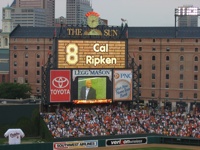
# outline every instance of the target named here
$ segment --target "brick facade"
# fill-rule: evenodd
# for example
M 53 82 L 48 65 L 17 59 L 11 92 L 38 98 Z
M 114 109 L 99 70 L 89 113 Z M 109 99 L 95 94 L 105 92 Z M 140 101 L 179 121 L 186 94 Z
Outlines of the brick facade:
M 141 39 L 136 38 L 132 39 L 129 39 L 129 46 L 128 44 L 129 53 L 134 57 L 136 62 L 140 67 L 141 79 L 140 77 L 141 87 L 140 86 L 141 94 L 141 99 L 152 99 L 159 100 L 157 99 L 165 100 L 163 99 L 180 100 L 189 100 L 193 101 L 195 100 L 199 100 L 200 96 L 200 89 L 199 91 L 200 84 L 199 80 L 200 74 L 198 70 L 199 68 L 199 61 L 200 56 L 199 52 L 200 48 L 200 39 L 186 39 L 177 38 L 171 39 L 161 38 L 157 39 L 149 38 Z M 153 77 L 155 74 L 155 78 Z
M 143 100 L 166 100 L 166 99 L 179 101 L 181 100 L 200 101 L 200 89 L 199 91 L 200 84 L 199 80 L 200 76 L 199 68 L 200 54 L 200 39 L 194 31 L 199 32 L 199 28 L 190 28 L 191 32 L 187 29 L 179 31 L 184 33 L 182 37 L 175 37 L 167 34 L 174 33 L 174 28 L 134 28 L 129 31 L 128 48 L 128 52 L 140 68 L 140 85 L 141 83 L 140 92 L 141 90 L 140 98 Z M 41 66 L 47 62 L 49 51 L 53 46 L 53 39 L 51 38 L 37 36 L 35 32 L 35 37 L 27 36 L 21 37 L 11 36 L 10 43 L 10 82 L 15 82 L 28 83 L 32 86 L 34 95 L 41 95 Z M 110 41 L 107 43 L 114 46 L 110 46 L 106 57 L 115 57 L 119 56 L 119 61 L 123 61 L 121 65 L 123 66 L 124 59 L 124 52 L 125 46 L 124 41 L 120 41 L 117 43 Z M 60 53 L 58 67 L 62 68 L 61 64 L 66 63 L 64 47 L 65 42 L 61 41 L 60 46 L 58 43 L 58 55 Z M 92 45 L 85 47 L 88 43 L 78 43 L 80 48 L 80 59 L 86 51 L 91 55 L 96 52 L 91 52 L 92 47 L 96 40 L 92 42 L 88 42 Z M 115 66 L 107 66 L 103 65 L 95 68 L 103 68 L 115 68 Z M 122 51 L 119 49 L 119 54 L 110 51 L 110 50 L 120 48 L 121 46 Z M 78 63 L 77 68 L 87 68 L 89 67 L 79 64 Z M 69 65 L 65 64 L 64 68 L 74 68 Z M 81 61 L 85 62 L 85 55 Z M 155 36 L 160 36 L 160 38 L 154 38 Z M 158 32 L 158 30 L 162 31 L 164 32 Z M 167 30 L 172 32 L 168 33 Z M 53 28 L 51 32 L 53 33 Z M 159 35 L 154 34 L 159 33 Z M 145 33 L 145 35 L 141 35 Z M 170 38 L 166 37 L 170 36 Z
M 40 95 L 41 93 L 41 73 L 42 75 L 41 69 L 42 65 L 46 63 L 48 59 L 49 51 L 52 49 L 53 39 L 49 38 L 11 38 L 10 41 L 10 82 L 28 83 L 31 85 L 32 89 L 32 93 L 35 95 Z

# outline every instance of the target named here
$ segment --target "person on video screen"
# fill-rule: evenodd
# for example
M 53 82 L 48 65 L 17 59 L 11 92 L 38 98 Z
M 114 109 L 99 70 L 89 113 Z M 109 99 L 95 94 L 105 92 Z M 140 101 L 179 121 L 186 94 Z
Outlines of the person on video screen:
M 83 100 L 92 99 L 96 99 L 96 91 L 92 86 L 92 81 L 89 79 L 87 79 L 85 83 L 85 84 L 86 85 L 81 88 L 80 99 L 85 99 Z

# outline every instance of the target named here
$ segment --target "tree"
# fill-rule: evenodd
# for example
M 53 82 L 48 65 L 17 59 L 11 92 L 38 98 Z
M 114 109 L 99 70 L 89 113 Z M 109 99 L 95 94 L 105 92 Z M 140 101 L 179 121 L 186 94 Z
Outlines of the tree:
M 0 98 L 7 99 L 13 99 L 20 98 L 24 99 L 25 98 L 29 98 L 31 93 L 31 89 L 32 90 L 29 84 L 25 84 L 13 83 L 1 83 L 0 86 Z

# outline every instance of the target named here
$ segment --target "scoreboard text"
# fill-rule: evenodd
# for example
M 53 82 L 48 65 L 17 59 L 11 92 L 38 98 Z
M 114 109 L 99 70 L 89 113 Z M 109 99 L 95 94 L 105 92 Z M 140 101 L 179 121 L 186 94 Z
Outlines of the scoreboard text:
M 122 40 L 118 41 L 112 41 L 92 40 L 58 40 L 58 68 L 125 68 L 126 44 L 126 42 Z

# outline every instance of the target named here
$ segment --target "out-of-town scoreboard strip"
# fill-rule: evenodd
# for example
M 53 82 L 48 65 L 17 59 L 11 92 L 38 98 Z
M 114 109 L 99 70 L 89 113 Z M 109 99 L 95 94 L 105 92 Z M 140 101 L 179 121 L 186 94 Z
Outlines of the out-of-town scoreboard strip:
M 58 40 L 58 68 L 125 68 L 125 64 L 126 60 L 125 61 L 126 49 L 126 45 L 125 41 L 119 40 L 120 41 L 96 40 Z

